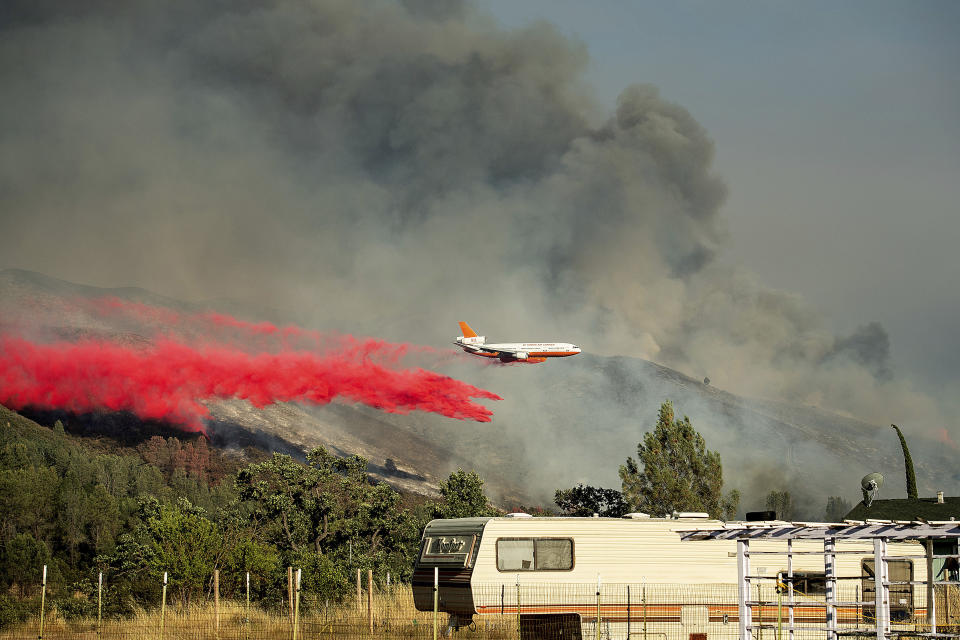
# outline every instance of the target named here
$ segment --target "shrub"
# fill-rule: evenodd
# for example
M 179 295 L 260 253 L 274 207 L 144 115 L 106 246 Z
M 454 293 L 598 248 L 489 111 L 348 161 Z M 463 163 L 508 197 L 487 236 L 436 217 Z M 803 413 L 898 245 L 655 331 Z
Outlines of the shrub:
M 28 620 L 32 615 L 36 615 L 39 611 L 39 599 L 18 599 L 5 594 L 0 594 L 0 630 L 21 624 Z

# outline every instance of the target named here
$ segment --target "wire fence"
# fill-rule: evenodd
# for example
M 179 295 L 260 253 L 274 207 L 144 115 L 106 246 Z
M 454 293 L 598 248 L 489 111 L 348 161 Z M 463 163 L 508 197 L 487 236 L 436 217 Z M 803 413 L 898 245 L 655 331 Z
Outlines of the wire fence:
M 735 584 L 625 584 L 517 583 L 475 584 L 469 588 L 472 616 L 444 614 L 445 588 L 441 584 L 438 611 L 417 611 L 410 585 L 375 586 L 367 580 L 347 602 L 334 602 L 320 595 L 294 592 L 294 598 L 280 606 L 263 603 L 212 599 L 189 606 L 163 603 L 122 618 L 87 617 L 70 619 L 49 602 L 29 621 L 0 631 L 0 640 L 118 640 L 152 638 L 163 640 L 228 640 L 382 638 L 431 638 L 454 633 L 456 638 L 483 639 L 579 638 L 583 640 L 677 640 L 738 639 L 740 612 Z M 824 592 L 778 592 L 772 582 L 751 586 L 752 640 L 803 640 L 826 637 L 829 615 Z M 873 594 L 869 581 L 848 579 L 837 582 L 833 615 L 836 630 L 845 636 L 875 636 Z M 926 587 L 918 585 L 891 594 L 891 630 L 902 637 L 928 633 Z M 960 589 L 939 585 L 935 591 L 938 633 L 960 631 Z
M 581 638 L 612 640 L 674 640 L 737 639 L 740 632 L 740 609 L 736 584 L 593 584 L 509 584 L 474 586 L 475 605 L 478 612 L 504 616 L 515 615 L 520 638 L 574 638 L 573 630 L 578 630 Z M 838 581 L 833 599 L 837 604 L 829 608 L 824 590 L 804 591 L 798 588 L 779 591 L 773 581 L 752 585 L 749 602 L 751 611 L 750 636 L 756 640 L 821 639 L 827 636 L 831 617 L 836 631 L 845 636 L 875 636 L 874 595 L 871 582 L 858 579 Z M 893 593 L 891 631 L 902 636 L 929 632 L 925 587 L 916 586 Z M 938 632 L 960 629 L 960 591 L 937 587 Z
M 329 638 L 433 638 L 433 612 L 420 612 L 414 607 L 411 588 L 406 584 L 378 590 L 369 599 L 365 591 L 361 600 L 338 603 L 313 594 L 303 594 L 295 606 L 263 606 L 255 602 L 235 601 L 205 602 L 188 606 L 176 604 L 141 610 L 122 618 L 93 618 L 67 619 L 54 605 L 46 609 L 41 633 L 39 614 L 25 623 L 0 632 L 1 640 L 65 640 L 69 639 L 124 640 L 155 638 L 162 640 L 247 640 Z M 437 616 L 439 632 L 445 631 L 449 616 L 442 613 Z

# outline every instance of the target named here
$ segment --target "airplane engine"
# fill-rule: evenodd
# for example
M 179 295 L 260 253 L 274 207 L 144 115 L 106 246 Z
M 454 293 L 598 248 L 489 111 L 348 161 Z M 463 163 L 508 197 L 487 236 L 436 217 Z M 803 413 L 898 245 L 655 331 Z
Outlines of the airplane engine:
M 527 360 L 529 356 L 530 355 L 526 352 L 516 352 L 515 356 L 517 360 Z

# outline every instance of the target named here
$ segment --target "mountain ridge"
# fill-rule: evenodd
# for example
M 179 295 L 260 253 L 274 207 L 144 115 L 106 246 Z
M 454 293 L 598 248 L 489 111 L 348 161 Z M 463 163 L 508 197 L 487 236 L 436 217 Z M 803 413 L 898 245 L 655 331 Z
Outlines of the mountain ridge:
M 496 419 L 488 424 L 466 423 L 424 413 L 393 414 L 337 401 L 326 406 L 272 405 L 260 410 L 236 399 L 210 403 L 209 437 L 219 446 L 238 447 L 245 441 L 264 442 L 277 450 L 300 451 L 322 444 L 344 455 L 360 454 L 369 460 L 371 473 L 405 490 L 433 496 L 442 477 L 459 467 L 477 470 L 500 505 L 549 503 L 553 489 L 580 483 L 617 487 L 616 467 L 625 460 L 654 421 L 660 402 L 672 398 L 679 414 L 688 414 L 710 448 L 721 452 L 728 485 L 742 488 L 745 508 L 752 509 L 769 489 L 788 489 L 797 494 L 798 509 L 812 517 L 828 495 L 857 496 L 856 478 L 877 469 L 888 474 L 888 493 L 895 492 L 902 462 L 887 429 L 819 408 L 777 400 L 739 396 L 654 362 L 626 356 L 602 356 L 586 353 L 557 364 L 480 367 L 467 356 L 444 365 L 444 373 L 498 393 L 506 399 L 492 406 Z M 184 311 L 209 309 L 204 303 L 183 302 L 136 287 L 103 288 L 81 285 L 24 270 L 0 269 L 0 315 L 28 321 L 47 314 L 64 340 L 92 334 L 117 339 L 150 341 L 148 327 L 117 327 L 99 318 L 64 312 L 70 297 L 112 297 Z M 923 490 L 951 489 L 960 479 L 938 445 L 917 438 L 911 441 Z

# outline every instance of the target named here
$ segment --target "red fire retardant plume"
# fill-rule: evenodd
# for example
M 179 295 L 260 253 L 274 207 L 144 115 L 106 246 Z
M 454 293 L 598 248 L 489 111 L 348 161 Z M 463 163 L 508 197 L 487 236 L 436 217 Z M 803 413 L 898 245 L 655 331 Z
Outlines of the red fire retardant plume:
M 231 346 L 215 345 L 192 346 L 170 338 L 161 338 L 147 348 L 133 348 L 101 340 L 39 344 L 20 337 L 4 336 L 0 338 L 0 403 L 12 408 L 60 409 L 80 413 L 100 409 L 131 412 L 141 418 L 167 421 L 193 431 L 202 431 L 209 413 L 202 401 L 229 398 L 244 398 L 259 408 L 277 402 L 292 401 L 324 405 L 337 398 L 394 413 L 424 411 L 462 420 L 491 421 L 492 411 L 474 402 L 475 398 L 498 400 L 500 396 L 449 377 L 419 368 L 394 369 L 365 357 L 350 349 L 320 353 L 304 351 L 249 353 Z

